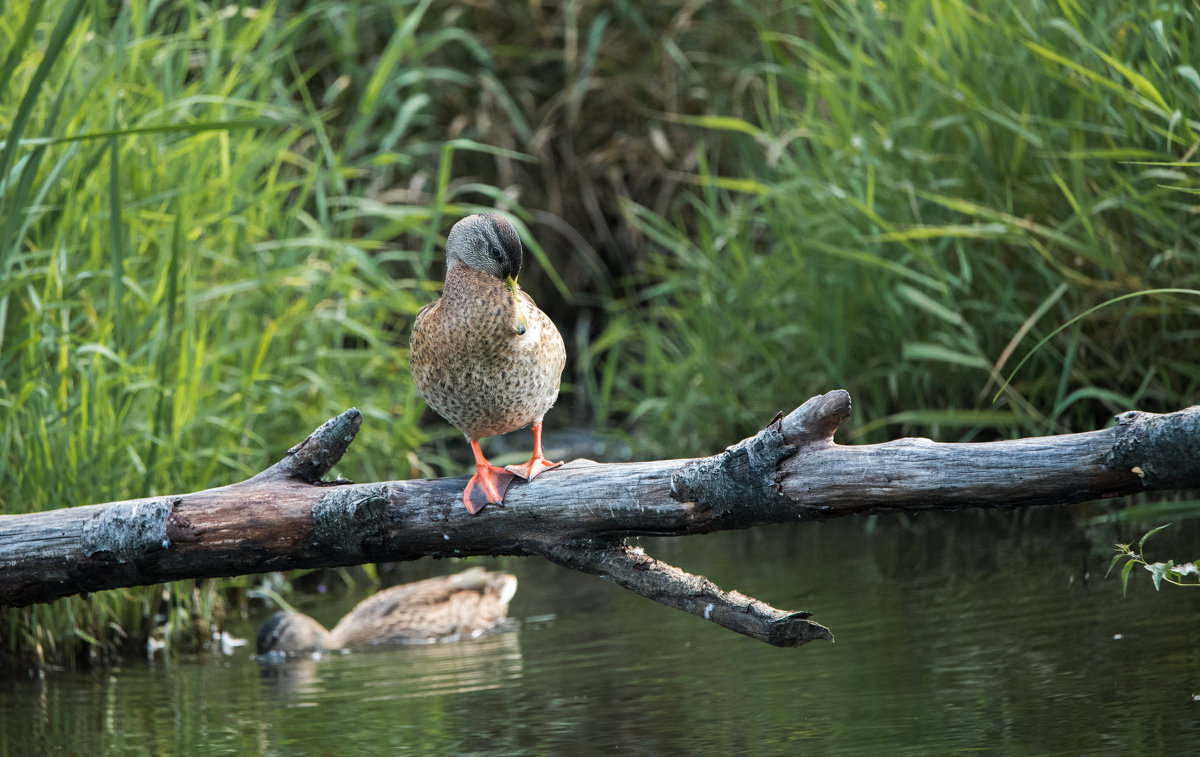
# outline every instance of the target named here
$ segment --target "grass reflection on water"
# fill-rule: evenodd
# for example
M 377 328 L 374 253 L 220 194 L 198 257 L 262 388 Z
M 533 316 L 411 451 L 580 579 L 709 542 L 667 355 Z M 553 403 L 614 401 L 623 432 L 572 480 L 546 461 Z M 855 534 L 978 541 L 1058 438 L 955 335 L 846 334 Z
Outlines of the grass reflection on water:
M 1200 742 L 1192 695 L 1200 692 L 1195 595 L 1181 590 L 1153 591 L 1147 580 L 1131 582 L 1129 597 L 1122 599 L 1118 580 L 1102 580 L 1108 538 L 1075 533 L 1069 519 L 1047 512 L 1021 516 L 1001 513 L 955 513 L 911 519 L 879 518 L 870 529 L 860 520 L 645 542 L 650 553 L 780 607 L 811 610 L 839 639 L 790 651 L 771 648 L 629 594 L 602 580 L 565 571 L 539 560 L 503 559 L 495 566 L 517 573 L 522 583 L 512 606 L 515 629 L 456 644 L 406 646 L 261 665 L 245 646 L 230 657 L 194 657 L 73 673 L 48 672 L 44 681 L 8 680 L 0 686 L 0 723 L 7 754 L 375 754 L 595 754 L 625 751 L 640 754 L 925 754 L 961 751 L 1020 754 L 1141 753 L 1197 753 Z M 355 599 L 333 601 L 325 612 L 334 617 Z M 1173 538 L 1194 544 L 1195 528 L 1180 529 Z M 233 630 L 250 637 L 259 617 Z

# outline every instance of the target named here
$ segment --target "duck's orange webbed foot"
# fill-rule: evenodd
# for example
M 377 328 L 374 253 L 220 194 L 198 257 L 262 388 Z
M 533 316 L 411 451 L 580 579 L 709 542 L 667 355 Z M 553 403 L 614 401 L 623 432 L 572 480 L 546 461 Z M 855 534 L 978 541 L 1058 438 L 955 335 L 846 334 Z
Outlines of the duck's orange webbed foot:
M 505 470 L 526 480 L 531 480 L 545 471 L 561 466 L 563 462 L 552 462 L 543 457 L 541 439 L 542 423 L 539 419 L 531 428 L 534 439 L 534 451 L 530 460 L 523 464 L 505 466 Z
M 463 502 L 469 513 L 476 514 L 488 504 L 501 504 L 505 493 L 515 475 L 507 470 L 491 465 L 483 455 L 477 440 L 470 440 L 476 463 L 476 472 L 469 480 L 463 492 Z
M 487 465 L 477 467 L 476 472 L 469 480 L 463 494 L 463 501 L 468 512 L 475 514 L 488 504 L 501 504 L 508 487 L 515 475 L 502 468 Z
M 536 455 L 527 462 L 517 465 L 509 465 L 505 466 L 504 470 L 513 475 L 518 476 L 526 480 L 531 480 L 544 471 L 559 467 L 564 463 L 560 462 L 554 462 L 546 460 L 543 456 Z

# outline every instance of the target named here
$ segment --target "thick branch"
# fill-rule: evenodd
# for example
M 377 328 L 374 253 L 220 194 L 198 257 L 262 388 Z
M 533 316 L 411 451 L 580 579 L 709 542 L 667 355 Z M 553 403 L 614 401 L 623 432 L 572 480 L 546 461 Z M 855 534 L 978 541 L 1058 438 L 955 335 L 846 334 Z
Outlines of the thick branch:
M 461 508 L 462 478 L 361 484 L 318 483 L 349 445 L 362 420 L 354 409 L 328 422 L 277 464 L 241 484 L 189 494 L 0 517 L 0 605 L 23 605 L 77 593 L 170 580 L 442 556 L 485 554 L 542 555 L 567 566 L 603 575 L 654 600 L 704 616 L 735 630 L 775 643 L 800 643 L 825 631 L 802 616 L 772 609 L 619 546 L 621 538 L 636 535 L 679 535 L 876 511 L 1060 504 L 1151 490 L 1200 487 L 1200 406 L 1167 415 L 1125 413 L 1112 428 L 1087 433 L 978 444 L 939 444 L 923 439 L 903 439 L 881 445 L 841 446 L 831 437 L 850 412 L 849 394 L 839 390 L 814 398 L 752 437 L 711 458 L 603 465 L 581 459 L 509 490 L 503 507 L 490 506 L 474 517 Z

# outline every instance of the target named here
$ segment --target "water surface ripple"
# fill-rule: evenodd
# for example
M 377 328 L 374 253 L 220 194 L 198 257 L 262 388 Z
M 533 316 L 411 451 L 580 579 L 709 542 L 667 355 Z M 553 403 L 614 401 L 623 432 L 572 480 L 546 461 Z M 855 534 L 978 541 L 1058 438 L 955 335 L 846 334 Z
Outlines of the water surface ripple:
M 481 560 L 520 576 L 512 629 L 465 643 L 405 646 L 262 665 L 245 646 L 228 656 L 207 654 L 46 673 L 41 681 L 10 674 L 0 684 L 0 755 L 251 754 L 278 755 L 411 754 L 512 755 L 633 753 L 641 755 L 948 754 L 1200 754 L 1200 653 L 1197 618 L 1200 593 L 1169 588 L 1155 594 L 1147 577 L 1135 575 L 1126 598 L 1116 578 L 1102 579 L 1112 539 L 1136 533 L 1080 533 L 1068 517 L 1046 514 L 964 513 L 849 520 L 643 543 L 652 554 L 783 608 L 813 610 L 838 640 L 789 650 L 771 648 L 622 591 L 609 583 L 532 559 Z M 304 607 L 331 624 L 357 597 L 310 599 Z M 1166 553 L 1195 543 L 1196 528 L 1180 527 L 1158 545 Z M 263 614 L 236 623 L 231 631 L 250 639 Z M 443 573 L 464 567 L 447 561 L 434 566 Z M 400 566 L 400 571 L 426 571 L 429 566 Z

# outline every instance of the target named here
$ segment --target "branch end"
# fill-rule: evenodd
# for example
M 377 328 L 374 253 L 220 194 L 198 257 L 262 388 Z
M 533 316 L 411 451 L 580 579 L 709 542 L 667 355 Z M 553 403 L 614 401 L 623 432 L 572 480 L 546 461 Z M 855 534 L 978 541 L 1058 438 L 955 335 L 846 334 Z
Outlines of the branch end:
M 362 423 L 362 414 L 353 407 L 326 421 L 303 441 L 288 450 L 286 456 L 274 465 L 255 476 L 250 480 L 276 479 L 281 478 L 297 480 L 309 484 L 320 484 L 321 480 L 340 460 L 356 436 Z
M 835 641 L 833 633 L 827 627 L 809 620 L 811 613 L 805 612 L 795 612 L 776 619 L 771 622 L 768 636 L 765 641 L 774 646 L 788 648 L 797 647 L 812 641 L 827 641 L 832 643 Z
M 1146 489 L 1190 488 L 1200 485 L 1200 414 L 1196 413 L 1200 405 L 1174 413 L 1162 414 L 1132 411 L 1117 415 L 1116 439 L 1104 462 L 1110 469 L 1127 471 L 1139 478 Z

